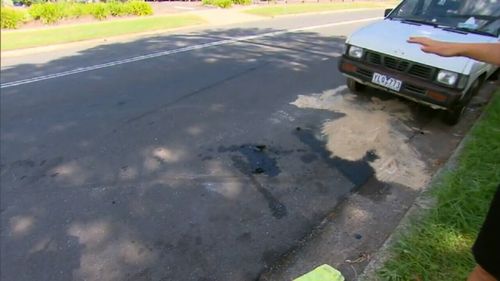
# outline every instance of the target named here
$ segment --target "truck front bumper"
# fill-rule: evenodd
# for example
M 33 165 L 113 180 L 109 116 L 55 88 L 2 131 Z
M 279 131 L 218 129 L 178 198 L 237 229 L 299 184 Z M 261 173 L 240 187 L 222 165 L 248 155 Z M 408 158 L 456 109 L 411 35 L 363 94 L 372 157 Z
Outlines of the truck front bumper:
M 406 73 L 395 71 L 376 65 L 371 65 L 343 56 L 339 63 L 339 70 L 344 74 L 360 83 L 392 93 L 414 101 L 420 103 L 425 104 L 435 109 L 451 109 L 461 98 L 464 93 L 460 90 L 443 86 L 418 77 L 414 77 Z M 372 78 L 374 72 L 388 76 L 402 81 L 402 85 L 400 91 L 395 91 L 376 84 L 372 83 Z

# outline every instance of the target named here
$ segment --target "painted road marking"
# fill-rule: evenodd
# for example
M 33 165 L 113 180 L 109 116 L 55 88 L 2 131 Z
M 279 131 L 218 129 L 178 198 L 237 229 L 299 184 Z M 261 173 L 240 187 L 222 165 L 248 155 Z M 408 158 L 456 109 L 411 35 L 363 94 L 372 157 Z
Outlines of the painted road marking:
M 174 6 L 174 8 L 182 10 L 195 10 L 195 8 L 191 7 Z
M 381 19 L 381 17 L 373 17 L 375 18 L 370 18 L 332 23 L 312 26 L 280 31 L 270 32 L 256 35 L 244 36 L 208 43 L 196 45 L 170 50 L 163 51 L 129 58 L 91 66 L 78 68 L 67 71 L 60 72 L 21 80 L 3 83 L 0 86 L 1 89 L 6 88 L 29 84 L 41 81 L 53 79 L 80 73 L 87 72 L 110 67 L 149 59 L 158 57 L 171 55 L 181 53 L 217 46 L 230 44 L 250 40 L 266 37 L 271 37 L 289 33 L 318 29 L 336 26 L 353 24 L 358 23 L 372 21 Z

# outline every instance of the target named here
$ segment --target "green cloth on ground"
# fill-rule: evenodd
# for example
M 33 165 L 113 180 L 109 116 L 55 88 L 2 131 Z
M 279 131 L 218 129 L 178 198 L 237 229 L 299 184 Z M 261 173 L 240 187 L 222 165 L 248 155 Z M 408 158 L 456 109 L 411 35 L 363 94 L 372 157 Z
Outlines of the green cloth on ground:
M 325 264 L 318 267 L 312 271 L 296 279 L 293 280 L 295 281 L 343 281 L 345 280 L 341 273 L 337 270 L 330 266 Z

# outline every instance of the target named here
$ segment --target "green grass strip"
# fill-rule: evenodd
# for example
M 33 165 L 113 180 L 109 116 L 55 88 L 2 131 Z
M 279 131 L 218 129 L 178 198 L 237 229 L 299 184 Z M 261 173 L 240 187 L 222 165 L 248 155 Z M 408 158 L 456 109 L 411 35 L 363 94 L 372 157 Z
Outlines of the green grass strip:
M 386 263 L 378 273 L 382 280 L 395 281 L 403 280 L 440 281 L 447 281 L 466 280 L 468 274 L 473 268 L 475 263 L 470 249 L 481 226 L 496 188 L 500 181 L 500 91 L 496 91 L 492 102 L 487 108 L 484 116 L 474 127 L 458 160 L 458 166 L 453 170 L 445 174 L 443 179 L 430 188 L 428 195 L 436 199 L 436 206 L 426 213 L 422 218 L 413 220 L 407 233 L 400 236 L 398 241 L 391 249 L 394 257 Z
M 1 32 L 1 51 L 8 50 L 49 45 L 79 41 L 91 39 L 104 38 L 120 35 L 159 30 L 163 30 L 204 23 L 202 19 L 193 15 L 182 15 L 180 16 L 148 17 L 130 20 L 121 20 L 77 25 L 35 30 L 22 30 L 6 32 Z
M 330 11 L 352 9 L 372 8 L 376 8 L 395 7 L 397 4 L 397 2 L 338 2 L 334 3 L 316 3 L 294 4 L 286 4 L 272 5 L 261 7 L 253 8 L 243 11 L 246 13 L 262 16 L 274 17 L 275 16 L 294 14 Z

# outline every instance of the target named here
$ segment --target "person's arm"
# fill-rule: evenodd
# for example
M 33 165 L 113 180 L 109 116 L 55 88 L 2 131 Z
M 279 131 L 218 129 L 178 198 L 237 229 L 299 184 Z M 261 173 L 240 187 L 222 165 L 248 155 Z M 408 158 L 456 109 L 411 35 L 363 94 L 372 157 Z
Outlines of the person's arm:
M 446 57 L 458 56 L 462 56 L 497 65 L 500 65 L 500 43 L 457 43 L 437 41 L 426 37 L 410 37 L 408 41 L 410 43 L 416 43 L 422 45 L 422 51 L 435 54 Z

